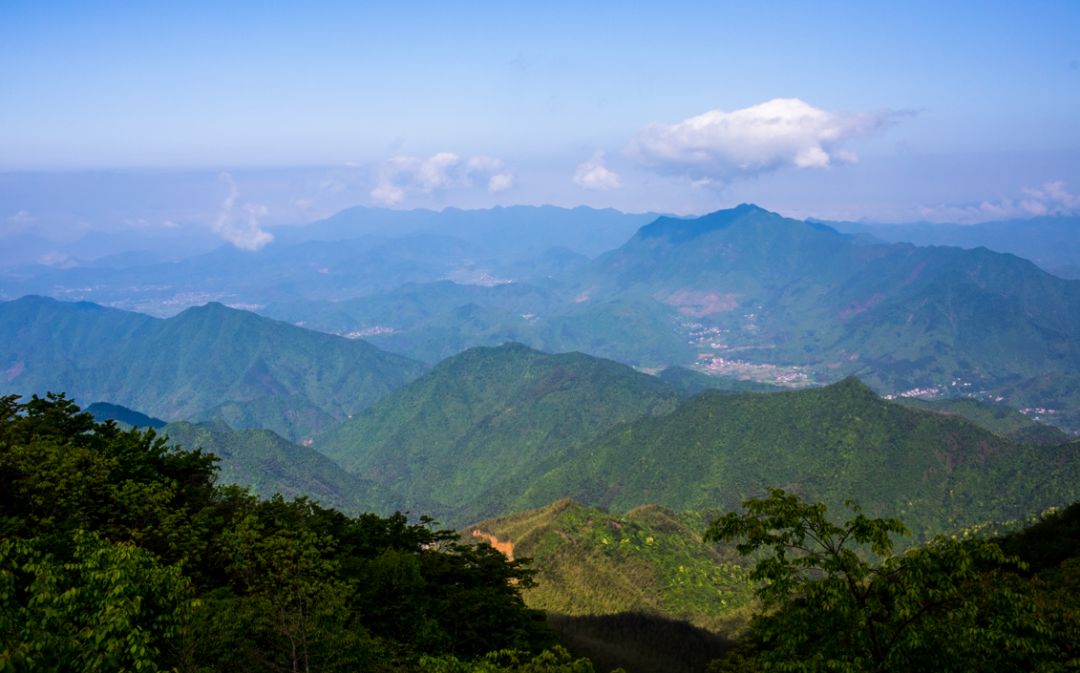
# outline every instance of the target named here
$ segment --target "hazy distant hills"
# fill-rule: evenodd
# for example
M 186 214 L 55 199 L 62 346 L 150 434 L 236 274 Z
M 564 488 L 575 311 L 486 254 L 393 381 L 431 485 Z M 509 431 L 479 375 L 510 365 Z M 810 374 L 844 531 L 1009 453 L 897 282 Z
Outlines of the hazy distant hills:
M 467 347 L 513 340 L 547 352 L 580 351 L 648 368 L 694 364 L 717 373 L 775 384 L 828 382 L 853 373 L 887 393 L 928 387 L 943 395 L 1005 396 L 1012 406 L 1049 406 L 1039 391 L 1055 388 L 1055 422 L 1080 428 L 1080 400 L 1068 372 L 1080 370 L 1080 282 L 1062 280 L 1015 256 L 987 251 L 866 242 L 818 223 L 793 220 L 748 204 L 698 218 L 658 218 L 640 229 L 621 246 L 584 265 L 576 264 L 553 276 L 486 287 L 447 283 L 416 283 L 342 302 L 278 303 L 264 309 L 271 315 L 326 331 L 361 334 L 383 348 L 433 363 Z
M 294 440 L 308 437 L 357 412 L 424 371 L 424 366 L 402 357 L 386 353 L 365 342 L 310 331 L 217 304 L 190 309 L 167 321 L 87 303 L 67 303 L 40 297 L 29 297 L 0 304 L 0 363 L 5 391 L 24 394 L 63 391 L 78 400 L 99 400 L 136 408 L 166 420 L 221 418 L 235 426 L 268 428 Z
M 273 228 L 273 232 L 280 244 L 314 240 L 341 241 L 365 236 L 398 237 L 408 235 L 449 236 L 468 244 L 476 255 L 510 261 L 530 257 L 550 248 L 562 247 L 591 258 L 620 244 L 638 228 L 657 217 L 651 213 L 630 214 L 611 209 L 595 209 L 583 206 L 570 209 L 551 206 L 498 206 L 489 209 L 467 210 L 452 208 L 435 211 L 423 209 L 399 210 L 364 207 L 349 208 L 323 220 L 305 226 Z
M 517 206 L 473 211 L 450 209 L 443 211 L 354 208 L 310 225 L 273 228 L 274 242 L 255 252 L 222 246 L 210 252 L 160 262 L 157 255 L 146 254 L 140 265 L 137 245 L 127 255 L 115 255 L 86 264 L 70 254 L 57 266 L 17 263 L 19 253 L 12 253 L 6 266 L 0 255 L 0 284 L 0 298 L 39 294 L 106 304 L 167 317 L 187 307 L 213 301 L 257 305 L 305 299 L 339 300 L 393 289 L 405 283 L 450 279 L 467 284 L 484 284 L 564 272 L 591 256 L 617 245 L 655 216 L 648 214 L 627 214 L 608 209 Z M 42 246 L 28 240 L 18 245 L 28 259 L 38 260 Z M 89 252 L 95 248 L 90 241 L 81 246 Z
M 1080 362 L 1080 283 L 1061 280 L 1014 256 L 949 248 L 920 248 L 908 245 L 866 245 L 822 225 L 791 220 L 753 206 L 744 206 L 691 220 L 660 219 L 642 229 L 626 245 L 599 258 L 590 274 L 580 281 L 584 292 L 655 297 L 678 309 L 682 315 L 717 325 L 718 355 L 734 348 L 753 357 L 797 363 L 832 364 L 849 369 L 856 360 L 870 374 L 896 385 L 916 384 L 928 376 L 1031 375 L 1045 371 L 1066 370 Z
M 508 511 L 507 506 L 534 479 L 570 459 L 580 445 L 621 422 L 673 410 L 679 395 L 657 378 L 637 372 L 622 364 L 577 353 L 550 356 L 515 343 L 496 348 L 474 348 L 448 360 L 315 442 L 315 447 L 340 463 L 344 467 L 401 495 L 400 508 L 426 511 L 458 523 Z
M 1080 217 L 1059 215 L 965 225 L 924 223 L 898 224 L 875 224 L 844 222 L 826 222 L 840 231 L 860 234 L 888 242 L 907 242 L 922 246 L 930 245 L 969 248 L 985 247 L 996 252 L 1011 253 L 1034 262 L 1044 269 L 1065 278 L 1080 278 Z
M 874 242 L 813 221 L 792 220 L 749 204 L 695 218 L 654 217 L 580 208 L 520 207 L 473 211 L 399 211 L 357 208 L 305 227 L 275 228 L 276 241 L 254 254 L 226 248 L 178 262 L 23 271 L 0 275 L 0 292 L 14 297 L 28 290 L 65 297 L 94 297 L 111 304 L 166 314 L 216 298 L 312 329 L 366 339 L 379 348 L 432 364 L 471 347 L 515 341 L 546 352 L 584 352 L 652 371 L 675 365 L 770 385 L 823 384 L 854 374 L 881 392 L 995 399 L 1071 430 L 1080 429 L 1080 366 L 1080 283 L 1049 275 L 1027 260 L 986 250 Z M 296 401 L 265 398 L 263 410 L 228 398 L 214 413 L 242 425 L 257 425 L 257 418 L 287 413 Z M 1063 217 L 1033 223 L 1060 231 L 1059 244 L 1068 243 Z M 319 425 L 312 410 L 306 426 Z

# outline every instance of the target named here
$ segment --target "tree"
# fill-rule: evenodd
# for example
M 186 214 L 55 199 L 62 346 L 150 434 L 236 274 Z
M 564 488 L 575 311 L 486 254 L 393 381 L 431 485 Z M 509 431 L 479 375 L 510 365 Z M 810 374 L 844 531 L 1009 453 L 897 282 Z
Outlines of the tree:
M 893 554 L 893 536 L 907 533 L 903 523 L 896 519 L 866 517 L 853 502 L 846 503 L 855 516 L 840 526 L 829 521 L 824 504 L 807 503 L 795 495 L 775 488 L 767 498 L 746 500 L 743 513 L 730 513 L 711 523 L 705 538 L 711 541 L 738 541 L 738 552 L 756 559 L 752 573 L 764 611 L 752 621 L 750 664 L 781 671 L 975 671 L 1054 670 L 1060 654 L 1046 636 L 1048 630 L 1021 578 L 1014 573 L 1023 565 L 989 540 L 938 538 L 899 555 Z
M 556 646 L 535 655 L 519 650 L 502 650 L 494 651 L 471 661 L 462 661 L 453 656 L 433 657 L 421 657 L 419 669 L 423 673 L 594 673 L 594 667 L 588 659 L 575 659 L 562 647 Z M 611 673 L 622 673 L 620 669 Z
M 36 548 L 32 541 L 0 541 L 0 671 L 81 671 L 88 673 L 127 670 L 143 673 L 170 669 L 175 665 L 193 605 L 189 584 L 176 566 L 163 566 L 154 555 L 130 543 L 111 543 L 90 532 L 78 532 L 74 537 L 74 554 L 70 561 L 62 562 Z

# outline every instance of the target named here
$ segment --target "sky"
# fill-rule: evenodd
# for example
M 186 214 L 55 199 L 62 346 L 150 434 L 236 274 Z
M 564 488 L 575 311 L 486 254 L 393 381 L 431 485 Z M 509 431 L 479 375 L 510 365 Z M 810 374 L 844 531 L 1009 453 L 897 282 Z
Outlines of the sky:
M 878 221 L 971 221 L 1075 211 L 1080 203 L 1080 2 L 805 2 L 613 3 L 227 2 L 65 2 L 6 0 L 0 4 L 0 228 L 52 230 L 103 220 L 169 226 L 186 217 L 213 230 L 225 207 L 256 223 L 306 221 L 352 204 L 405 208 L 549 203 L 697 214 L 749 201 L 795 216 Z M 126 179 L 132 184 L 128 208 L 110 205 L 111 219 L 81 204 L 103 180 L 119 195 Z

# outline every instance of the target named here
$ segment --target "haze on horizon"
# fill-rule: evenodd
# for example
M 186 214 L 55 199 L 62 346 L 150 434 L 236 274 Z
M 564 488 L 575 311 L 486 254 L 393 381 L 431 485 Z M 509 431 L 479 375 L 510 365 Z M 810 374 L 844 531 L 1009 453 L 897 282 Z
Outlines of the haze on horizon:
M 19 1 L 0 7 L 0 233 L 70 240 L 91 232 L 189 230 L 259 247 L 262 225 L 306 223 L 352 205 L 434 209 L 519 204 L 589 205 L 638 212 L 701 213 L 749 201 L 791 216 L 878 221 L 970 222 L 1080 212 L 1080 48 L 1075 38 L 1080 8 L 1075 2 L 985 3 L 979 9 L 922 2 L 892 8 L 852 3 L 672 4 L 629 10 L 619 3 L 513 8 L 494 3 L 385 5 L 334 3 L 269 8 L 255 3 L 189 3 L 155 6 Z

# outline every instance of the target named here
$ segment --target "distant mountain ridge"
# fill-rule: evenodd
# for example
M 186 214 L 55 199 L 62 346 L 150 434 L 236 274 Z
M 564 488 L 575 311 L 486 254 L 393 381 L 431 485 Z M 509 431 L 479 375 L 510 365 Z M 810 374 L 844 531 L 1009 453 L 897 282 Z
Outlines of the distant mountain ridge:
M 96 421 L 101 422 L 108 420 L 113 420 L 130 427 L 159 429 L 167 425 L 165 421 L 122 406 L 104 402 L 95 402 L 86 407 L 85 411 L 93 415 Z
M 125 306 L 177 307 L 215 297 L 306 327 L 368 339 L 380 348 L 432 364 L 468 348 L 517 341 L 547 352 L 580 351 L 652 371 L 675 365 L 768 385 L 799 386 L 829 383 L 854 374 L 882 393 L 999 400 L 1013 407 L 1039 410 L 1040 418 L 1070 430 L 1080 430 L 1080 283 L 1059 278 L 1018 257 L 987 250 L 872 242 L 818 222 L 790 219 L 749 203 L 696 218 L 652 217 L 586 209 L 508 208 L 479 211 L 345 211 L 290 239 L 282 227 L 280 240 L 255 254 L 226 249 L 175 263 L 138 267 L 53 270 L 40 276 L 0 276 L 0 293 L 24 289 L 103 297 Z M 542 252 L 533 242 L 567 242 L 602 231 L 623 244 L 592 259 L 564 248 Z M 214 412 L 244 426 L 263 416 L 286 413 L 268 401 L 258 413 L 227 400 Z
M 98 399 L 138 409 L 167 420 L 219 418 L 242 427 L 267 427 L 295 440 L 309 437 L 365 407 L 425 371 L 423 364 L 382 351 L 367 343 L 314 332 L 216 304 L 190 309 L 167 321 L 87 303 L 72 304 L 35 296 L 0 304 L 0 367 L 5 391 L 24 394 L 64 391 L 76 399 Z
M 1080 215 L 1051 215 L 1046 216 L 968 224 L 929 223 L 923 222 L 901 224 L 841 222 L 823 222 L 841 231 L 872 237 L 885 242 L 906 242 L 922 246 L 954 246 L 964 248 L 984 247 L 997 252 L 1014 254 L 1034 262 L 1044 269 L 1061 277 L 1075 279 L 1080 277 Z

